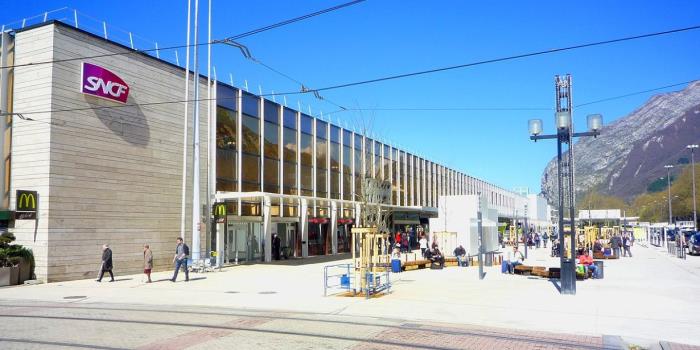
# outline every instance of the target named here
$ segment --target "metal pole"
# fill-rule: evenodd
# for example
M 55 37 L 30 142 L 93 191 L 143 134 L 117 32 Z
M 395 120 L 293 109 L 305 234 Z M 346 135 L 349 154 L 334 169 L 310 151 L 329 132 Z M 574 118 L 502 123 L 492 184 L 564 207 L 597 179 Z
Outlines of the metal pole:
M 481 194 L 479 191 L 478 196 L 477 221 L 478 236 L 479 244 L 479 248 L 478 246 L 479 252 L 478 256 L 479 268 L 479 280 L 483 280 L 484 276 L 483 269 L 484 261 L 483 252 L 484 254 L 483 243 L 483 235 L 482 222 L 481 199 Z
M 200 164 L 199 153 L 200 149 L 199 124 L 199 76 L 198 53 L 198 22 L 199 0 L 195 0 L 194 25 L 194 52 L 193 56 L 194 64 L 194 102 L 193 125 L 193 150 L 192 159 L 193 157 L 192 176 L 192 259 L 195 263 L 200 257 L 200 210 Z
M 697 221 L 698 223 L 697 214 L 696 193 L 695 174 L 694 153 L 694 148 L 697 148 L 695 147 L 690 147 L 691 151 L 691 159 L 692 179 L 692 183 L 693 191 L 692 189 L 693 197 L 693 214 L 694 222 L 693 220 L 694 231 L 697 231 Z M 694 145 L 692 146 L 696 146 L 698 145 Z
M 208 242 L 210 242 L 213 234 L 221 235 L 215 227 L 216 223 L 212 218 L 211 212 L 213 203 L 212 202 L 215 191 L 216 177 L 215 154 L 216 150 L 214 146 L 215 145 L 216 131 L 215 127 L 216 119 L 213 114 L 212 107 L 212 103 L 216 103 L 212 99 L 212 80 L 211 76 L 212 70 L 211 62 L 212 54 L 211 50 L 212 34 L 212 1 L 208 0 L 208 30 L 207 53 L 207 124 L 208 128 L 207 139 L 207 170 L 208 179 L 207 184 L 207 204 L 206 215 L 209 232 L 207 236 Z M 216 250 L 210 249 L 210 251 L 219 251 L 220 249 L 217 245 Z M 216 242 L 219 241 L 217 236 Z
M 668 203 L 668 208 L 669 222 L 669 226 L 672 225 L 672 213 L 671 194 L 671 190 L 670 171 L 670 167 L 667 167 L 667 183 Z
M 189 88 L 190 84 L 189 74 L 190 72 L 189 67 L 190 57 L 191 7 L 191 0 L 188 0 L 187 21 L 186 50 L 185 85 L 184 119 L 183 126 L 183 155 L 181 202 L 181 216 L 180 235 L 184 240 L 185 232 L 186 210 L 186 193 L 187 161 L 187 145 L 188 123 L 188 113 L 189 109 L 188 102 L 190 98 Z
M 527 219 L 528 211 L 528 207 L 527 202 L 524 207 L 524 219 L 523 217 L 524 225 L 524 231 L 526 232 L 525 247 L 525 259 L 527 259 L 528 255 L 529 235 L 530 235 L 528 223 Z

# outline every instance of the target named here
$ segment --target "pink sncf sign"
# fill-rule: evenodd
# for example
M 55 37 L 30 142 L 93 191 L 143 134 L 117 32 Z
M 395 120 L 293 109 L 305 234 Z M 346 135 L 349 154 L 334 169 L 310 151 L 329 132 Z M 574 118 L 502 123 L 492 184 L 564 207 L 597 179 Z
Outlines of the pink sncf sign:
M 120 77 L 108 70 L 99 66 L 84 62 L 82 64 L 81 93 L 82 93 L 126 104 L 129 92 L 129 87 Z

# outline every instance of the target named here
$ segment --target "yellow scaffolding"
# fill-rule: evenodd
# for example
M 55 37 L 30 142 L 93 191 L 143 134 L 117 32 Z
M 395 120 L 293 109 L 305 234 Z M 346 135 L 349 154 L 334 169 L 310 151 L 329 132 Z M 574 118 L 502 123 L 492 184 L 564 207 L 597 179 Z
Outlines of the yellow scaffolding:
M 365 291 L 369 294 L 369 287 L 376 288 L 378 284 L 373 282 L 378 278 L 380 273 L 387 273 L 390 266 L 390 258 L 391 249 L 388 238 L 388 234 L 384 233 L 380 233 L 376 227 L 365 228 L 359 227 L 352 227 L 351 232 L 354 244 L 352 244 L 352 256 L 355 273 L 354 280 L 354 287 L 356 291 Z M 368 286 L 368 276 L 373 279 L 371 282 L 372 286 Z

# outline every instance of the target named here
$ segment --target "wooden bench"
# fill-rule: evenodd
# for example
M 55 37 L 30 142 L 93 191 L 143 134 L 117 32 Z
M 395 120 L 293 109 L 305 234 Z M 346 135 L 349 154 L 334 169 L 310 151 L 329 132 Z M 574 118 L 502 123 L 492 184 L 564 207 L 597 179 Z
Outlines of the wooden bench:
M 526 275 L 531 275 L 532 273 L 533 267 L 525 265 L 517 265 L 516 267 L 515 265 L 514 272 L 515 274 Z
M 427 267 L 432 262 L 429 260 L 422 259 L 424 260 L 418 260 L 408 261 L 402 262 L 402 270 L 407 271 L 405 270 L 418 269 L 423 269 Z

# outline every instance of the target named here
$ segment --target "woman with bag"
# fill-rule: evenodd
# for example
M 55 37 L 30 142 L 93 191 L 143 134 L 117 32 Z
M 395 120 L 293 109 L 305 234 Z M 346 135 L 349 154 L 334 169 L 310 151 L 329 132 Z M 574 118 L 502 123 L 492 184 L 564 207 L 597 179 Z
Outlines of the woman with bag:
M 145 244 L 144 247 L 144 274 L 146 275 L 147 279 L 146 283 L 152 283 L 151 277 L 151 273 L 153 266 L 153 255 L 148 244 Z

